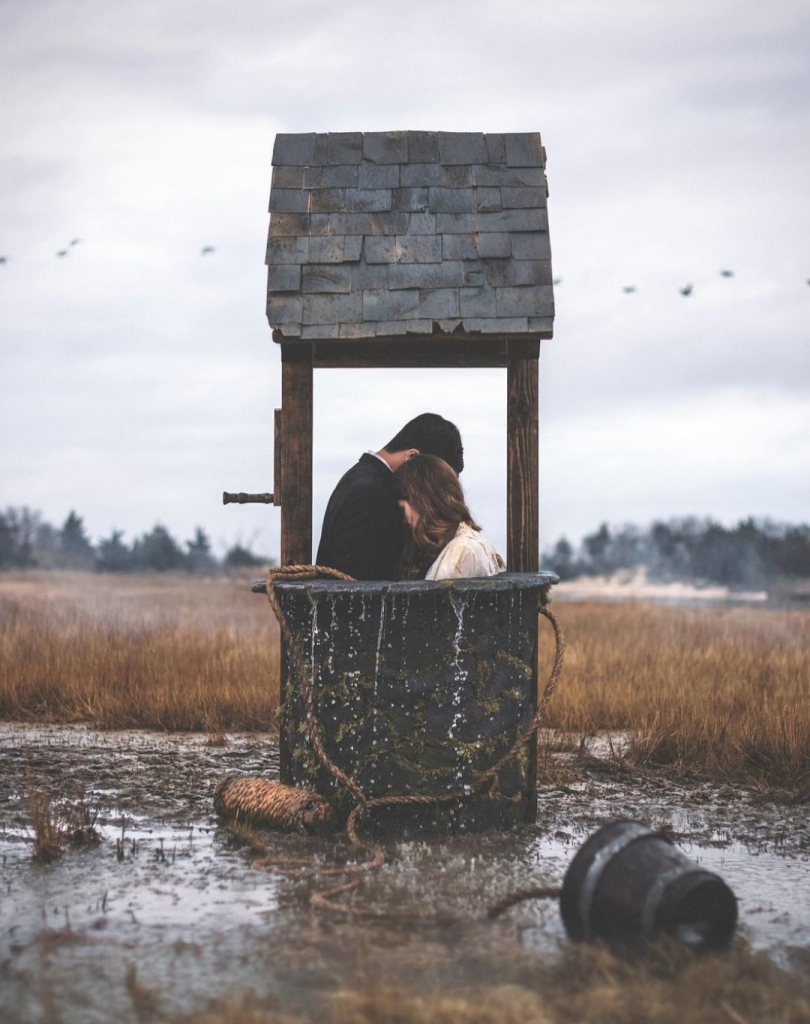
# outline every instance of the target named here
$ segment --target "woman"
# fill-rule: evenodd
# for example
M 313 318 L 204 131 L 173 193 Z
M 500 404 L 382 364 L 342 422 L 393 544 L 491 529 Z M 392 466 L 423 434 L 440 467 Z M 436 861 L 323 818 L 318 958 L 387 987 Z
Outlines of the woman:
M 496 575 L 504 570 L 505 564 L 490 542 L 482 535 L 465 502 L 462 487 L 454 470 L 442 459 L 434 455 L 417 454 L 404 463 L 395 474 L 400 504 L 406 521 L 412 532 L 412 540 L 406 551 L 402 574 L 412 578 L 421 576 L 429 580 Z

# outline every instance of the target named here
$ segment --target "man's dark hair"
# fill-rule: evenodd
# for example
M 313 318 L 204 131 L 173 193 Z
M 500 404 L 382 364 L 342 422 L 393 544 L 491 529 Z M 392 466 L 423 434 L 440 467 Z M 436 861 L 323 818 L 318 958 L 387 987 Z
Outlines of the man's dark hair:
M 463 448 L 460 432 L 455 425 L 438 414 L 424 413 L 411 420 L 384 446 L 385 450 L 393 453 L 413 448 L 424 454 L 434 455 L 444 460 L 460 475 L 464 467 Z

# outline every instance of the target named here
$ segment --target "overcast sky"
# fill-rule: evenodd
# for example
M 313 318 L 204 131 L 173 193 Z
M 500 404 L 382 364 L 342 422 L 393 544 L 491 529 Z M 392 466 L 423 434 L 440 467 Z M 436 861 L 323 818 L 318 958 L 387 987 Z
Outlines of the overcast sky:
M 810 14 L 807 2 L 707 0 L 428 2 L 277 0 L 138 0 L 1 0 L 0 5 L 0 255 L 0 506 L 29 504 L 56 522 L 76 507 L 96 539 L 118 526 L 131 537 L 160 521 L 183 538 L 201 523 L 217 542 L 250 541 L 262 552 L 277 553 L 279 512 L 269 507 L 221 505 L 221 491 L 272 488 L 272 409 L 280 403 L 280 355 L 266 323 L 264 251 L 275 132 L 416 129 L 541 132 L 548 154 L 550 232 L 558 286 L 555 337 L 540 349 L 541 543 L 578 538 L 604 519 L 618 523 L 693 513 L 731 522 L 747 514 L 806 521 L 810 516 Z M 464 434 L 468 465 L 463 478 L 473 510 L 499 548 L 505 543 L 505 371 L 399 371 L 316 371 L 316 544 L 323 506 L 335 481 L 365 448 L 381 446 L 409 416 L 429 409 L 454 418 Z M 83 240 L 60 259 L 54 254 L 77 236 Z

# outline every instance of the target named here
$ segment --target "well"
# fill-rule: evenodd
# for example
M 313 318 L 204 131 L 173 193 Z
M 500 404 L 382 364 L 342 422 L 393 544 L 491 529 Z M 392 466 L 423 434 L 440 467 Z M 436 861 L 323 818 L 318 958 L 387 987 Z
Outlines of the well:
M 259 501 L 281 507 L 281 566 L 312 563 L 313 373 L 317 369 L 505 367 L 507 398 L 507 575 L 488 581 L 459 581 L 453 584 L 276 583 L 299 643 L 310 655 L 328 742 L 359 772 L 361 785 L 370 793 L 407 788 L 438 793 L 506 743 L 530 712 L 535 691 L 536 610 L 553 578 L 539 573 L 538 362 L 541 342 L 553 336 L 554 304 L 545 151 L 539 133 L 396 131 L 278 134 L 274 145 L 267 260 L 267 316 L 280 351 L 282 405 L 274 417 L 274 484 L 272 493 L 224 493 L 225 502 Z M 312 782 L 318 771 L 306 741 L 294 665 L 287 650 L 283 657 L 280 686 L 285 715 L 280 755 L 282 782 Z M 463 827 L 510 823 L 533 816 L 532 770 L 525 761 L 502 777 L 496 794 L 471 802 L 463 816 Z M 460 823 L 458 808 L 435 811 L 442 828 Z M 536 758 L 534 741 L 525 757 Z
M 276 593 L 308 674 L 326 750 L 337 765 L 356 780 L 369 798 L 397 793 L 439 796 L 470 785 L 475 774 L 495 763 L 532 719 L 536 702 L 538 606 L 545 603 L 554 574 L 505 573 L 496 577 L 442 582 L 347 583 L 324 580 L 276 583 Z M 455 831 L 510 827 L 534 818 L 536 764 L 528 745 L 485 790 L 454 802 L 424 806 L 383 807 L 373 813 L 372 828 L 412 832 Z M 300 676 L 288 650 L 285 703 L 282 714 L 282 741 L 287 749 L 289 782 L 313 788 L 349 812 L 355 801 L 318 761 L 307 733 Z

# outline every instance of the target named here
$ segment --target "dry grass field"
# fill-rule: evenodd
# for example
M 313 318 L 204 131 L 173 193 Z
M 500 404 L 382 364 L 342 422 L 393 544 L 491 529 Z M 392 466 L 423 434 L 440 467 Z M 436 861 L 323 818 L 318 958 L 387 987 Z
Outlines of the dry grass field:
M 277 703 L 278 633 L 266 600 L 249 592 L 250 576 L 201 578 L 166 575 L 124 576 L 33 572 L 0 575 L 0 718 L 54 722 L 88 721 L 102 728 L 148 727 L 169 730 L 271 730 Z M 629 731 L 631 738 L 628 755 L 635 763 L 803 793 L 810 787 L 810 612 L 753 608 L 695 608 L 575 602 L 555 605 L 568 641 L 566 665 L 548 724 L 566 735 L 569 744 L 597 730 Z

